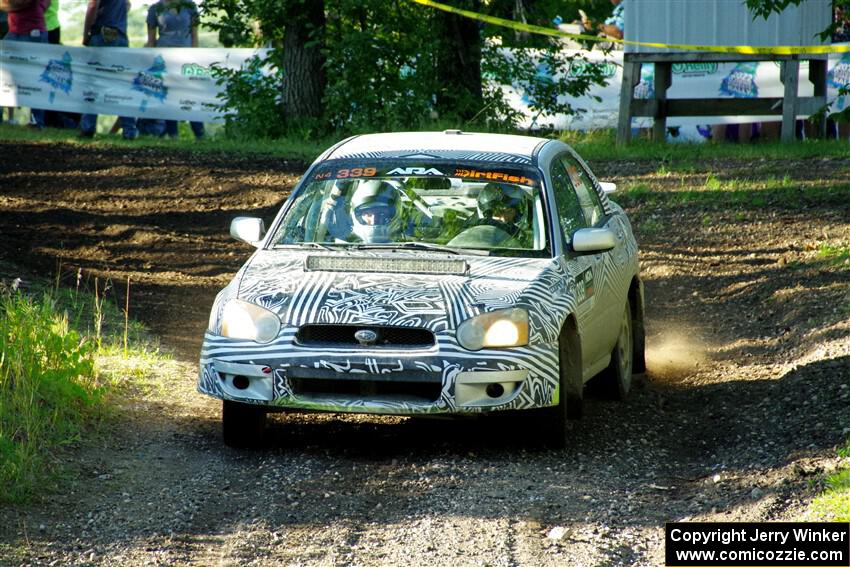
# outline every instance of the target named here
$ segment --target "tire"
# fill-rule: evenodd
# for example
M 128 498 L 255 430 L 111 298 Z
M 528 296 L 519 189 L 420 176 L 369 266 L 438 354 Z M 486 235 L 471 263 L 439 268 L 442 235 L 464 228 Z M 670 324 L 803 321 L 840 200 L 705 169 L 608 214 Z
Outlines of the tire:
M 603 389 L 606 396 L 612 399 L 622 400 L 626 398 L 631 388 L 632 383 L 634 356 L 634 343 L 632 314 L 629 300 L 627 299 L 623 314 L 620 319 L 618 337 L 611 354 L 611 359 L 609 365 L 601 376 Z
M 633 295 L 631 295 L 631 307 L 633 311 L 632 324 L 633 343 L 634 347 L 632 372 L 636 375 L 644 374 L 646 370 L 645 341 L 646 332 L 645 331 L 644 314 L 645 314 L 643 297 L 642 284 L 637 283 Z
M 222 408 L 222 430 L 223 440 L 226 445 L 235 448 L 247 448 L 260 446 L 263 440 L 265 429 L 266 413 L 261 407 L 232 401 L 224 400 Z
M 568 446 L 571 433 L 570 420 L 580 419 L 583 412 L 583 385 L 581 355 L 581 347 L 578 334 L 572 319 L 568 319 L 563 328 L 559 337 L 559 401 L 557 406 L 549 408 L 545 426 L 547 445 L 559 449 Z

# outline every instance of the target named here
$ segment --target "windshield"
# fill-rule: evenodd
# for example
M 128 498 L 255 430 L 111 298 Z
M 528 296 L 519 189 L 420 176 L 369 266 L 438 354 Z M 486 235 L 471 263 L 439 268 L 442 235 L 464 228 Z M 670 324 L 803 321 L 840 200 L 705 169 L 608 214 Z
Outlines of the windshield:
M 539 174 L 532 168 L 477 162 L 412 162 L 408 160 L 375 160 L 354 163 L 348 160 L 326 162 L 312 172 L 292 201 L 272 241 L 274 245 L 321 245 L 337 247 L 400 247 L 486 251 L 494 255 L 538 255 L 547 249 L 546 226 Z

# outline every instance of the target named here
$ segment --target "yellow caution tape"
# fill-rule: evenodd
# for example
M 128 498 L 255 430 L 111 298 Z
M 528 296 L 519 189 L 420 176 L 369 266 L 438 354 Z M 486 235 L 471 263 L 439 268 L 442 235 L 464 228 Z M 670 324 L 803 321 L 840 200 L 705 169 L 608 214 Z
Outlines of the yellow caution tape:
M 748 46 L 722 46 L 679 44 L 671 44 L 630 41 L 607 37 L 568 33 L 558 29 L 549 28 L 486 15 L 458 8 L 429 0 L 411 0 L 415 3 L 491 24 L 516 30 L 537 34 L 589 41 L 606 42 L 664 49 L 673 49 L 725 53 L 734 53 L 750 55 L 787 55 L 843 53 L 850 52 L 850 44 L 801 46 L 774 46 L 770 47 Z

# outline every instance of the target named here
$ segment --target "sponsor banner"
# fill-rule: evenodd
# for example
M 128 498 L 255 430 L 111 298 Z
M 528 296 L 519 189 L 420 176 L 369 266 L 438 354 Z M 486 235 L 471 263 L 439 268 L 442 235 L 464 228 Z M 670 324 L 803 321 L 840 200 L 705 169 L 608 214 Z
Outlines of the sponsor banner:
M 241 68 L 246 60 L 256 54 L 264 55 L 263 50 L 210 48 L 93 48 L 0 41 L 0 106 L 16 106 L 88 113 L 208 122 L 221 120 L 219 95 L 222 91 L 210 74 L 212 64 L 235 69 Z M 591 89 L 587 96 L 568 99 L 572 106 L 587 111 L 576 115 L 543 115 L 533 110 L 534 100 L 520 82 L 502 87 L 511 105 L 526 116 L 521 125 L 526 128 L 551 127 L 560 130 L 617 128 L 623 52 L 581 51 L 564 49 L 564 56 L 580 54 L 589 60 L 572 64 L 568 73 L 577 77 L 589 66 L 601 66 L 608 83 Z M 779 76 L 779 65 L 774 62 L 747 62 L 743 63 L 686 63 L 674 65 L 668 98 L 733 98 L 782 97 L 784 91 Z M 850 54 L 832 54 L 828 66 L 828 98 L 833 112 L 843 110 L 850 102 L 850 97 L 838 95 L 839 89 L 850 84 Z M 698 126 L 716 124 L 779 121 L 782 116 L 668 117 L 668 127 L 688 127 L 692 133 L 698 132 Z M 635 90 L 636 99 L 653 97 L 654 67 L 650 64 L 642 66 L 641 79 Z M 800 96 L 811 96 L 814 90 L 808 79 L 808 61 L 800 61 Z M 649 117 L 633 120 L 633 127 L 648 127 L 653 123 Z M 542 77 L 551 76 L 547 68 L 541 64 L 536 71 Z
M 567 99 L 573 107 L 586 111 L 575 115 L 543 115 L 531 108 L 535 102 L 520 83 L 501 86 L 512 107 L 522 111 L 525 117 L 522 126 L 526 128 L 551 127 L 558 130 L 591 130 L 617 127 L 623 56 L 623 51 L 583 51 L 563 50 L 564 55 L 582 54 L 589 62 L 572 66 L 569 74 L 579 74 L 587 65 L 600 65 L 607 79 L 606 85 L 593 87 L 586 96 Z M 734 63 L 681 63 L 672 66 L 672 82 L 667 92 L 668 99 L 707 98 L 783 98 L 784 88 L 780 78 L 780 65 L 775 61 Z M 828 61 L 827 96 L 831 112 L 841 111 L 850 104 L 850 96 L 839 95 L 839 89 L 850 84 L 850 54 L 831 54 Z M 695 127 L 701 125 L 781 121 L 781 115 L 756 116 L 667 117 L 667 127 Z M 640 82 L 635 86 L 635 98 L 654 98 L 654 65 L 645 63 L 641 68 Z M 808 61 L 800 61 L 799 97 L 813 96 L 813 86 L 808 79 L 809 68 Z M 634 118 L 632 127 L 648 127 L 652 125 L 652 118 Z M 552 77 L 546 67 L 541 64 L 536 71 L 540 77 Z M 511 57 L 506 49 L 505 57 Z
M 140 118 L 210 121 L 223 119 L 217 108 L 221 102 L 217 97 L 222 90 L 209 72 L 213 64 L 239 70 L 247 59 L 262 51 L 253 49 L 75 47 L 0 40 L 0 106 L 17 106 L 74 112 L 129 116 Z
M 711 567 L 715 566 L 756 567 L 787 566 L 847 567 L 850 563 L 850 524 L 833 522 L 798 522 L 760 523 L 750 522 L 736 523 L 726 522 L 712 523 L 681 522 L 665 524 L 665 566 L 670 567 Z

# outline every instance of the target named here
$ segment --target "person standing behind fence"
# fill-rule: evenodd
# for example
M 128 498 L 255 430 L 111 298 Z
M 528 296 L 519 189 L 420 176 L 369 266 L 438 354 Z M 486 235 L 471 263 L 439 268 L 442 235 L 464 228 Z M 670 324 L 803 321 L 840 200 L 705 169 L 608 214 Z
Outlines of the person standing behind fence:
M 2 3 L 2 7 L 7 13 L 7 22 L 9 31 L 3 39 L 10 41 L 48 43 L 48 34 L 45 22 L 45 12 L 49 6 L 51 0 L 33 0 L 29 2 Z M 31 109 L 30 126 L 40 129 L 44 129 L 44 111 L 39 109 Z
M 601 23 L 595 25 L 583 16 L 582 19 L 582 24 L 586 30 L 594 30 L 613 38 L 620 39 L 624 39 L 624 18 L 625 0 L 610 0 L 613 6 L 612 15 Z
M 127 0 L 89 0 L 85 20 L 83 32 L 83 45 L 93 47 L 125 47 L 129 45 L 127 34 L 127 18 L 128 4 Z M 83 114 L 80 124 L 81 132 L 80 136 L 86 138 L 92 138 L 95 134 L 97 123 L 97 114 Z M 138 135 L 135 118 L 129 117 L 120 117 L 124 139 L 135 139 Z
M 7 12 L 0 10 L 0 38 L 4 38 L 8 31 Z M 14 107 L 8 107 L 8 119 L 9 123 L 14 123 Z M 0 123 L 4 122 L 3 121 L 3 113 L 4 107 L 0 107 Z
M 159 0 L 149 8 L 147 18 L 148 39 L 145 47 L 198 47 L 198 34 L 199 16 L 196 4 L 191 0 Z M 171 137 L 176 137 L 178 133 L 176 120 L 165 120 L 164 133 Z M 201 139 L 204 135 L 204 123 L 192 121 L 190 125 L 196 138 Z

